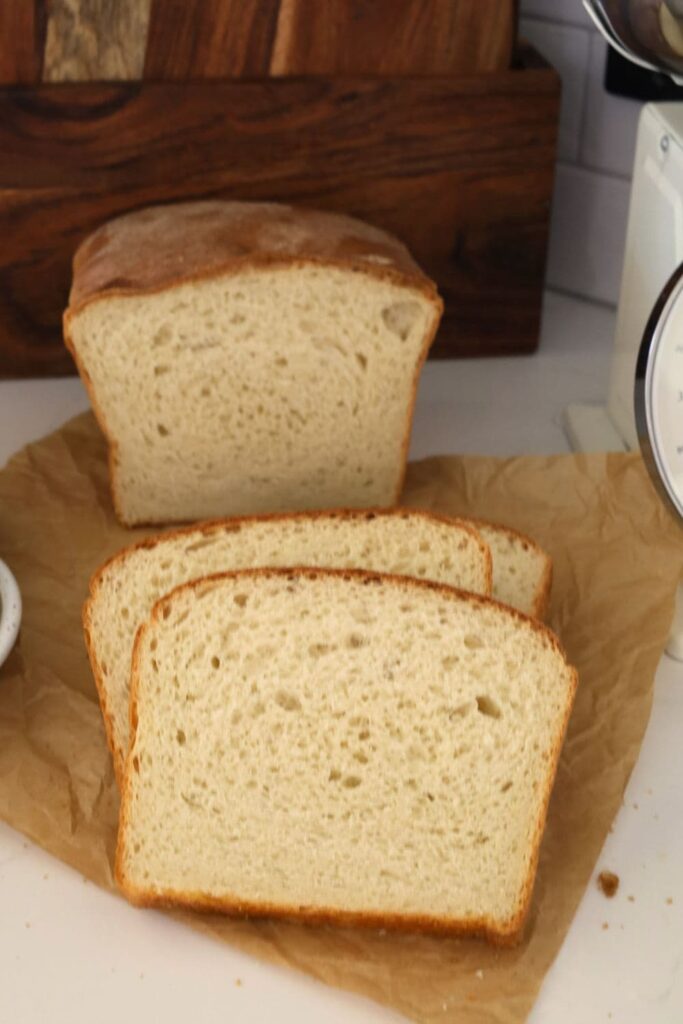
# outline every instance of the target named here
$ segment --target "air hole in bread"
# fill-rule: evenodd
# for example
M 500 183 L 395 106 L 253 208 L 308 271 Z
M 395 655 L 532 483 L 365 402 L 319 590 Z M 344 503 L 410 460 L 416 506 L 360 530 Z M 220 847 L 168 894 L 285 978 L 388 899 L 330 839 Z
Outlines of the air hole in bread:
M 181 746 L 185 745 L 186 741 L 186 734 L 182 729 L 178 729 L 176 735 L 176 739 L 177 743 Z
M 314 657 L 318 657 L 328 653 L 332 649 L 331 645 L 323 643 L 316 643 L 308 646 L 309 654 Z
M 284 711 L 297 711 L 301 710 L 301 702 L 297 697 L 283 690 L 279 690 L 275 695 L 275 701 Z
M 157 432 L 161 437 L 165 437 L 169 436 L 169 429 L 163 424 L 159 423 L 157 426 Z
M 248 599 L 247 594 L 239 593 L 234 596 L 234 603 L 238 606 L 243 608 L 247 605 Z
M 154 375 L 157 377 L 163 376 L 164 374 L 168 373 L 170 368 L 166 365 L 154 365 Z
M 154 335 L 152 342 L 152 348 L 159 348 L 171 340 L 172 334 L 171 328 L 167 325 L 163 325 Z
M 504 793 L 510 790 L 513 784 L 512 781 L 506 781 L 501 787 L 501 793 Z
M 386 327 L 402 341 L 406 341 L 410 334 L 420 308 L 417 303 L 411 301 L 395 302 L 382 310 L 382 318 Z
M 342 784 L 346 788 L 350 788 L 348 789 L 356 788 L 361 785 L 361 781 L 360 777 L 353 775 L 349 775 L 344 778 Z
M 477 709 L 482 715 L 498 719 L 501 717 L 501 713 L 500 709 L 494 700 L 489 695 L 483 695 L 476 698 Z
M 368 361 L 367 357 L 362 353 L 356 351 L 356 359 L 359 365 L 364 372 L 367 369 Z
M 214 537 L 209 537 L 197 541 L 189 545 L 185 549 L 185 554 L 191 554 L 217 544 L 217 539 Z
M 471 650 L 479 649 L 483 647 L 483 642 L 480 637 L 475 634 L 467 634 L 464 638 L 464 643 L 465 647 Z
M 211 664 L 214 669 L 218 669 L 219 668 L 221 663 L 219 657 L 215 655 L 211 657 Z

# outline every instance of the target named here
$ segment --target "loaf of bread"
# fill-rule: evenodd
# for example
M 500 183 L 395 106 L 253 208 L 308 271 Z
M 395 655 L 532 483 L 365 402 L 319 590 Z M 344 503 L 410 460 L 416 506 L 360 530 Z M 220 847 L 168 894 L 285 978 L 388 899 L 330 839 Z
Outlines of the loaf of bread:
M 528 536 L 504 526 L 479 520 L 472 520 L 473 524 L 491 549 L 493 568 L 493 597 L 533 617 L 543 619 L 547 613 L 552 580 L 552 563 L 548 554 Z
M 320 566 L 360 568 L 427 578 L 486 595 L 491 593 L 492 567 L 488 547 L 470 524 L 421 512 L 401 509 L 366 512 L 343 511 L 219 521 L 150 538 L 117 554 L 94 575 L 83 615 L 86 643 L 100 699 L 108 739 L 119 781 L 129 743 L 129 684 L 131 656 L 135 634 L 159 598 L 180 584 L 222 571 L 267 566 Z
M 553 635 L 543 626 L 498 603 L 431 583 L 354 571 L 267 569 L 237 572 L 184 585 L 159 601 L 136 640 L 132 671 L 131 718 L 133 733 L 123 789 L 116 863 L 116 880 L 130 900 L 141 905 L 183 905 L 230 912 L 297 917 L 303 920 L 478 934 L 497 942 L 512 942 L 520 933 L 529 904 L 546 810 L 577 679 Z
M 75 256 L 72 292 L 64 321 L 65 341 L 73 355 L 108 443 L 114 509 L 124 524 L 179 522 L 219 516 L 338 507 L 386 506 L 396 502 L 402 486 L 418 375 L 440 320 L 442 305 L 433 283 L 419 270 L 402 244 L 386 233 L 349 217 L 273 204 L 207 201 L 144 209 L 107 223 L 84 241 Z

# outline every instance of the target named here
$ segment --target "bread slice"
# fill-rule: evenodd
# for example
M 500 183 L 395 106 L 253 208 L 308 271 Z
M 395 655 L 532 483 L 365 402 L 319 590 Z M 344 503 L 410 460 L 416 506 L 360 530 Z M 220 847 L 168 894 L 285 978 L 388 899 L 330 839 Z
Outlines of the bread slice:
M 64 323 L 65 341 L 73 354 L 110 447 L 110 473 L 115 508 L 123 524 L 181 522 L 220 516 L 344 506 L 369 507 L 396 503 L 402 486 L 418 376 L 441 317 L 442 305 L 433 283 L 420 271 L 400 241 L 350 217 L 271 204 L 210 201 L 157 207 L 132 213 L 106 224 L 83 242 L 74 259 L 73 285 Z
M 554 636 L 545 627 L 496 602 L 436 584 L 357 571 L 264 569 L 227 574 L 185 585 L 163 598 L 139 633 L 133 655 L 131 709 L 133 735 L 122 796 L 115 878 L 127 896 L 140 905 L 180 904 L 215 910 L 363 925 L 481 934 L 501 943 L 518 937 L 528 908 L 549 795 L 577 680 Z
M 222 571 L 265 566 L 323 566 L 359 568 L 425 577 L 487 595 L 491 592 L 491 562 L 489 550 L 471 525 L 422 512 L 402 509 L 361 512 L 350 510 L 221 521 L 180 530 L 143 541 L 117 554 L 93 576 L 83 614 L 86 642 L 119 782 L 129 744 L 129 682 L 132 648 L 137 629 L 147 619 L 154 603 L 164 594 L 182 583 Z
M 493 562 L 493 597 L 533 617 L 543 619 L 547 612 L 552 581 L 552 562 L 550 556 L 529 537 L 505 526 L 474 519 L 473 524 L 479 531 L 491 550 Z

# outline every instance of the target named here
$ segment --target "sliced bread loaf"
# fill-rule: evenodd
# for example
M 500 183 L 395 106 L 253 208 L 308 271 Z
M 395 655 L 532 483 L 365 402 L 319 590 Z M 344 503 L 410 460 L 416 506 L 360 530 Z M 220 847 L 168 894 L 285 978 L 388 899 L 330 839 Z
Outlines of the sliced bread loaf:
M 70 303 L 64 319 L 65 341 L 73 354 L 110 447 L 110 471 L 115 510 L 124 524 L 179 522 L 225 515 L 343 506 L 364 507 L 395 504 L 401 490 L 419 373 L 443 311 L 434 284 L 420 271 L 401 242 L 381 231 L 349 217 L 273 204 L 210 201 L 157 207 L 131 213 L 106 224 L 87 239 L 76 253 Z
M 552 578 L 552 563 L 548 554 L 529 537 L 514 530 L 497 524 L 477 520 L 472 523 L 479 531 L 491 550 L 493 562 L 493 597 L 516 608 L 526 614 L 541 619 L 545 617 L 549 601 Z
M 435 584 L 356 571 L 266 569 L 233 573 L 187 584 L 161 599 L 138 635 L 133 658 L 131 706 L 132 738 L 123 790 L 116 867 L 117 882 L 132 901 L 144 905 L 180 904 L 209 909 L 353 924 L 479 934 L 504 943 L 518 936 L 528 909 L 547 805 L 577 679 L 553 635 L 541 625 L 498 603 Z
M 221 571 L 266 566 L 312 566 L 351 567 L 424 577 L 486 595 L 491 593 L 491 558 L 487 547 L 471 525 L 422 512 L 403 510 L 347 511 L 229 520 L 177 531 L 144 541 L 123 551 L 104 565 L 93 577 L 83 616 L 86 641 L 119 780 L 129 742 L 129 690 L 130 660 L 136 631 L 148 616 L 156 600 L 179 584 Z

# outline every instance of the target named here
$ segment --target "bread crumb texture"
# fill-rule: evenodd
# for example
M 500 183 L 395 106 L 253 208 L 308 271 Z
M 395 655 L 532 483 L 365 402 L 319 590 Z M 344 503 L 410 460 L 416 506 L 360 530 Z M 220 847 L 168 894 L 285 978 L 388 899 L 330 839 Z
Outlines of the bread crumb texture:
M 160 602 L 137 644 L 132 697 L 137 726 L 129 756 L 117 864 L 118 878 L 129 894 L 147 901 L 209 902 L 229 910 L 244 907 L 312 915 L 326 909 L 402 922 L 427 921 L 456 928 L 483 922 L 503 935 L 522 914 L 533 877 L 547 797 L 575 685 L 575 675 L 549 631 L 492 602 L 405 580 L 315 571 L 239 573 L 183 587 Z
M 179 284 L 150 294 L 102 295 L 75 312 L 68 323 L 71 339 L 113 452 L 113 488 L 119 513 L 125 523 L 187 521 L 224 515 L 343 506 L 365 507 L 395 503 L 402 479 L 417 373 L 441 310 L 435 294 L 363 271 L 304 263 L 292 266 L 251 268 Z
M 222 571 L 269 566 L 328 566 L 365 569 L 425 578 L 487 595 L 490 588 L 490 567 L 488 551 L 476 534 L 466 526 L 405 509 L 393 512 L 330 513 L 226 522 L 179 533 L 127 550 L 106 565 L 97 577 L 87 614 L 91 648 L 105 713 L 111 724 L 110 740 L 119 771 L 129 745 L 129 682 L 132 648 L 137 629 L 146 620 L 156 600 L 182 583 Z

